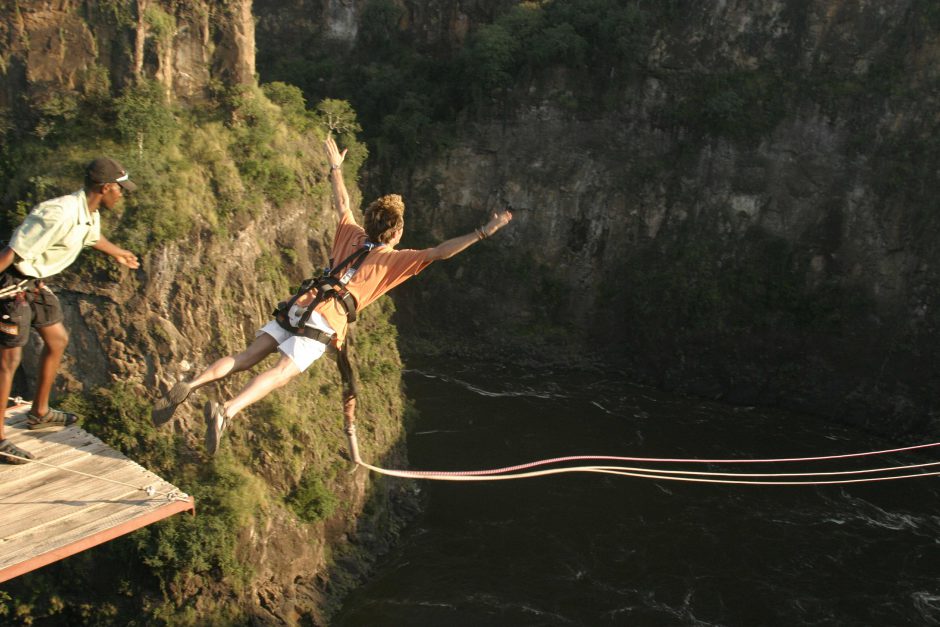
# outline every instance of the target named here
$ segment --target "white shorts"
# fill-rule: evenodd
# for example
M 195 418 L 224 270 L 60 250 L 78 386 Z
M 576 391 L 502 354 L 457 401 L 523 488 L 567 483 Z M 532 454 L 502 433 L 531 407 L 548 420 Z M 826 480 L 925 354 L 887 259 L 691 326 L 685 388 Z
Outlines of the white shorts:
M 278 350 L 292 360 L 300 372 L 303 372 L 326 352 L 327 344 L 305 337 L 294 334 L 283 329 L 276 321 L 271 320 L 256 333 L 256 337 L 266 333 L 278 342 Z M 325 329 L 318 324 L 316 328 L 329 333 L 335 333 L 330 327 L 324 324 Z

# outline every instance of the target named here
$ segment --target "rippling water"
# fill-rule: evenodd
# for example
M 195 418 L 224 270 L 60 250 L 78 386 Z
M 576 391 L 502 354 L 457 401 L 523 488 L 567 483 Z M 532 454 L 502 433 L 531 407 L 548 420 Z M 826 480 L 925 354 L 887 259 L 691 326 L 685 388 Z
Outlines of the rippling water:
M 423 482 L 414 484 L 427 495 L 427 510 L 365 585 L 351 595 L 333 624 L 345 626 L 710 625 L 940 625 L 940 484 L 935 477 L 850 486 L 794 487 L 702 485 L 591 474 L 472 484 Z M 422 413 L 407 442 L 413 469 L 457 470 L 495 467 L 563 455 L 595 454 L 661 457 L 740 458 L 823 455 L 881 449 L 906 444 L 799 415 L 677 398 L 623 383 L 614 375 L 568 375 L 511 371 L 490 365 L 433 363 L 417 366 L 406 374 L 408 393 Z M 832 470 L 934 461 L 940 452 L 896 455 L 871 461 L 800 465 L 799 470 Z

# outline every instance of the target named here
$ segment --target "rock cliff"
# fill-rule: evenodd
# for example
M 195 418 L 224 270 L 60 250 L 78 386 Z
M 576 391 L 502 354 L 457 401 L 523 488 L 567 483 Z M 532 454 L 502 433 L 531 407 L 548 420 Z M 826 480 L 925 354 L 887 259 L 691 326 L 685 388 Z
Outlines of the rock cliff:
M 393 158 L 374 162 L 369 174 L 376 188 L 392 186 L 422 210 L 411 223 L 427 241 L 478 225 L 486 213 L 507 202 L 518 209 L 513 227 L 487 246 L 500 248 L 500 262 L 482 270 L 469 258 L 433 271 L 436 280 L 404 287 L 398 301 L 407 340 L 446 337 L 456 344 L 471 328 L 491 337 L 477 347 L 575 360 L 585 356 L 622 364 L 636 377 L 669 387 L 744 403 L 775 403 L 887 430 L 922 434 L 937 429 L 931 393 L 939 379 L 931 356 L 939 344 L 935 196 L 940 189 L 938 127 L 940 16 L 934 3 L 815 0 L 667 3 L 555 3 L 455 2 L 353 2 L 373 19 L 378 5 L 395 18 L 401 60 L 408 49 L 436 57 L 436 69 L 415 68 L 394 86 L 371 79 L 377 69 L 360 71 L 349 84 L 320 67 L 321 81 L 303 84 L 313 94 L 319 85 L 344 86 L 356 106 L 381 92 L 379 121 L 408 141 L 419 135 Z M 433 84 L 459 101 L 433 101 L 450 108 L 449 135 L 434 143 L 435 126 L 407 116 Z M 260 43 L 261 72 L 282 70 L 265 56 L 266 44 L 286 55 L 286 41 L 266 37 Z M 265 3 L 258 3 L 261 28 L 277 29 L 265 19 Z

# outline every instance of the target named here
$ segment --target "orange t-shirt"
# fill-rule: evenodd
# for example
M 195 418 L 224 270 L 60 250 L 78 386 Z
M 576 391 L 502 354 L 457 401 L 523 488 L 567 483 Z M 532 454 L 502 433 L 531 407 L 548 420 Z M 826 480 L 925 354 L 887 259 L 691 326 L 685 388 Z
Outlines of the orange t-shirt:
M 419 273 L 434 261 L 431 257 L 431 249 L 417 250 L 396 250 L 385 246 L 370 251 L 346 287 L 356 300 L 358 312 L 390 290 Z M 338 225 L 331 254 L 334 263 L 339 263 L 364 245 L 367 238 L 364 229 L 355 222 L 351 212 L 346 212 Z M 341 346 L 346 335 L 348 325 L 344 309 L 337 299 L 330 299 L 318 305 L 316 309 L 336 332 L 336 343 Z

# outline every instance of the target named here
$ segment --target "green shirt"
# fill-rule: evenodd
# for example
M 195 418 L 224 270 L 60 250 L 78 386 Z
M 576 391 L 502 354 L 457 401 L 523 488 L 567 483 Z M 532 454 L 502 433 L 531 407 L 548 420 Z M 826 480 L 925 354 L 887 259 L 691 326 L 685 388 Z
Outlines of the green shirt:
M 39 278 L 45 278 L 58 274 L 74 262 L 83 247 L 94 245 L 100 238 L 100 217 L 97 211 L 93 212 L 88 210 L 85 192 L 81 190 L 72 194 L 43 202 L 36 206 L 12 235 L 9 246 L 17 255 L 15 266 L 22 274 Z

